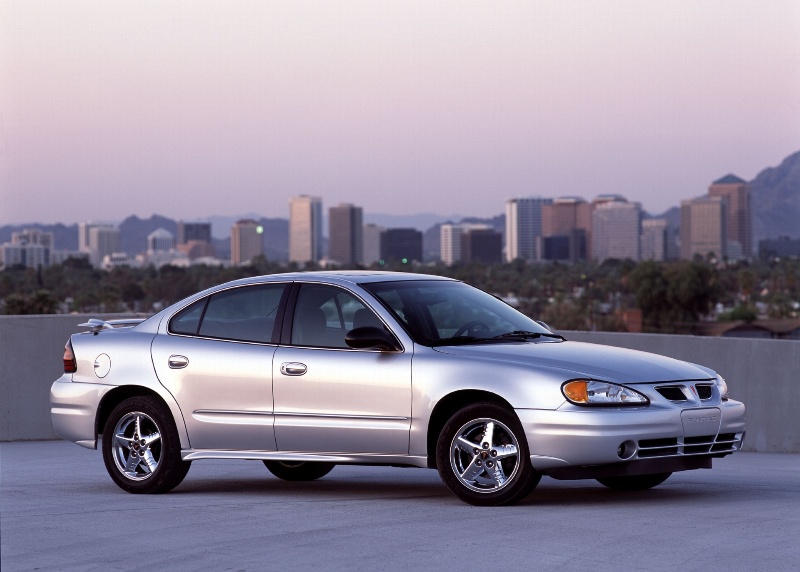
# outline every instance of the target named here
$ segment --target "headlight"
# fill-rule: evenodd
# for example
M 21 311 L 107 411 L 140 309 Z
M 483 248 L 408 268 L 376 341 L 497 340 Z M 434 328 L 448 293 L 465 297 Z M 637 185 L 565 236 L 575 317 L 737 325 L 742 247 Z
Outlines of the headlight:
M 578 405 L 618 406 L 623 405 L 649 405 L 649 399 L 641 393 L 627 387 L 611 383 L 592 380 L 573 380 L 562 385 L 562 394 L 572 403 Z
M 717 375 L 716 380 L 716 384 L 720 394 L 721 400 L 725 400 L 729 399 L 728 391 L 728 387 L 726 382 L 722 376 Z

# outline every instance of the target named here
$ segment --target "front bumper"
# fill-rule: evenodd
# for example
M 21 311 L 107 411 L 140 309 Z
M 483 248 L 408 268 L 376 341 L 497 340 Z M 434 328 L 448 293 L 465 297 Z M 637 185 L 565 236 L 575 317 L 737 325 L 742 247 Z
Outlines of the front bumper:
M 540 410 L 520 409 L 516 410 L 527 436 L 532 465 L 536 470 L 557 478 L 587 478 L 617 474 L 644 474 L 710 467 L 710 458 L 720 457 L 740 449 L 745 435 L 745 406 L 739 402 L 728 399 L 709 407 L 647 406 L 643 407 L 595 408 L 567 405 L 557 410 Z
M 88 448 L 95 449 L 97 442 L 97 430 L 96 423 L 98 407 L 103 397 L 114 386 L 86 383 L 73 382 L 70 374 L 65 374 L 51 385 L 50 399 L 51 407 L 51 419 L 55 433 L 62 438 Z

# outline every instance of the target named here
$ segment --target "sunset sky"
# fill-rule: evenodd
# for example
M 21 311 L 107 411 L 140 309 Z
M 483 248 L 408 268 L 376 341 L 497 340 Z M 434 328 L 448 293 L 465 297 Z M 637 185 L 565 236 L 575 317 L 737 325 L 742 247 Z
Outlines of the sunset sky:
M 325 207 L 352 201 L 370 212 L 406 214 L 426 212 L 487 216 L 501 213 L 508 198 L 533 195 L 552 196 L 621 193 L 655 214 L 703 192 L 713 180 L 732 171 L 747 180 L 800 148 L 800 1 L 651 1 L 320 1 L 140 2 L 3 0 L 0 4 L 0 224 L 120 220 L 130 214 L 190 219 L 246 213 L 288 217 L 288 197 L 301 193 L 322 196 Z

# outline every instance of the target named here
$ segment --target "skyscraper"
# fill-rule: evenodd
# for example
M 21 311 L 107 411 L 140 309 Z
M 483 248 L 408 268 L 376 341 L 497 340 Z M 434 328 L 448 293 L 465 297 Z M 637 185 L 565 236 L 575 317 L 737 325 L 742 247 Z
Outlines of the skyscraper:
M 212 240 L 211 227 L 211 223 L 204 222 L 187 223 L 181 220 L 177 224 L 177 245 L 182 245 L 192 241 L 203 241 L 211 244 Z
M 647 219 L 642 221 L 641 246 L 641 260 L 649 260 L 662 261 L 667 259 L 667 221 L 664 219 Z
M 511 199 L 506 202 L 506 250 L 505 257 L 508 262 L 518 259 L 533 261 L 540 259 L 537 249 L 537 241 L 542 235 L 542 213 L 543 206 L 551 204 L 553 199 L 537 197 L 528 197 Z
M 102 265 L 104 257 L 112 255 L 120 250 L 120 230 L 114 227 L 105 225 L 92 225 L 88 233 L 88 248 L 91 262 L 96 268 Z
M 368 266 L 381 260 L 380 241 L 381 243 L 380 234 L 387 229 L 379 225 L 369 223 L 363 226 L 363 248 L 364 264 Z
M 580 197 L 561 197 L 556 199 L 550 204 L 544 205 L 542 209 L 542 234 L 545 244 L 545 250 L 558 253 L 553 259 L 563 259 L 564 251 L 561 245 L 566 245 L 566 260 L 573 261 L 584 260 L 589 257 L 592 206 Z M 554 249 L 552 245 L 560 245 Z
M 502 261 L 502 235 L 491 228 L 478 229 L 474 228 L 466 231 L 461 234 L 461 260 L 465 263 L 478 262 L 484 264 L 500 264 Z
M 149 253 L 158 252 L 169 252 L 175 248 L 175 240 L 174 235 L 165 229 L 159 228 L 148 235 L 147 240 L 147 250 Z
M 750 187 L 745 181 L 733 174 L 729 174 L 714 182 L 709 188 L 709 197 L 722 197 L 726 201 L 727 221 L 727 232 L 726 236 L 728 256 L 737 258 L 742 257 L 746 258 L 753 256 L 752 233 L 752 213 Z
M 306 263 L 319 261 L 322 257 L 322 203 L 320 198 L 305 195 L 290 198 L 289 241 L 289 258 L 290 262 Z
M 440 257 L 443 262 L 448 265 L 454 264 L 462 260 L 462 236 L 467 232 L 474 230 L 490 230 L 490 226 L 485 224 L 468 223 L 458 224 L 446 223 L 441 225 L 440 230 Z
M 695 199 L 681 201 L 681 218 L 680 241 L 681 258 L 689 260 L 698 255 L 705 257 L 712 254 L 718 257 L 727 257 L 727 216 L 726 201 L 720 197 L 703 197 Z
M 393 261 L 407 263 L 414 261 L 422 262 L 422 233 L 416 229 L 410 228 L 389 228 L 380 234 L 380 243 L 381 259 L 385 261 Z
M 236 222 L 231 229 L 231 261 L 234 265 L 245 263 L 251 260 L 255 257 L 263 254 L 263 230 L 254 219 L 244 219 Z
M 641 207 L 639 203 L 630 203 L 623 199 L 598 202 L 595 206 L 592 215 L 591 240 L 591 253 L 593 259 L 599 262 L 611 258 L 624 260 L 628 259 L 636 261 L 640 259 Z
M 329 258 L 341 264 L 350 266 L 364 263 L 363 248 L 363 211 L 361 207 L 357 207 L 351 204 L 342 204 L 329 208 Z

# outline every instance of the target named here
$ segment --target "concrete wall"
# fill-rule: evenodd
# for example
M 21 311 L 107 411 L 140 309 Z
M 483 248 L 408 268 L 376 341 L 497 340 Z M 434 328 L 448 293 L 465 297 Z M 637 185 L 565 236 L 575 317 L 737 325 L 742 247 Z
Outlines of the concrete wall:
M 568 339 L 616 346 L 653 352 L 709 366 L 725 377 L 733 397 L 747 404 L 748 429 L 745 448 L 752 451 L 800 453 L 800 342 L 777 340 L 710 338 L 686 336 L 592 332 L 563 332 Z M 49 409 L 49 387 L 63 372 L 62 360 L 63 348 L 70 334 L 80 330 L 77 326 L 91 316 L 71 315 L 49 316 L 0 316 L 0 441 L 46 439 L 56 438 L 51 427 Z

